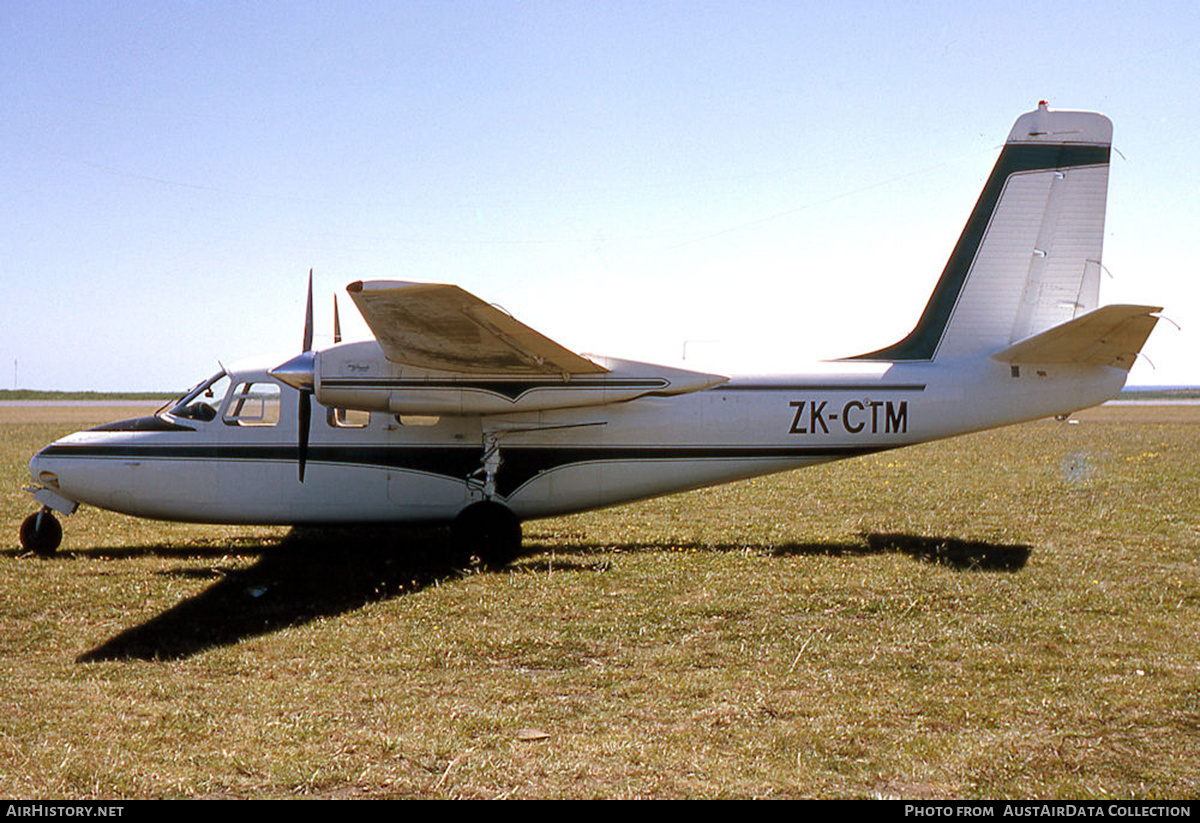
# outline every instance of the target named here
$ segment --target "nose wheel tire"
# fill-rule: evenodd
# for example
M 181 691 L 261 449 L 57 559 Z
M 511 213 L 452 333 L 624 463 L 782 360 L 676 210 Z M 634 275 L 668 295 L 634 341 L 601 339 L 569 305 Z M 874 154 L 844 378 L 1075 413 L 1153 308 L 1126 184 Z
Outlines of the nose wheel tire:
M 21 525 L 19 534 L 21 544 L 25 549 L 41 556 L 52 556 L 62 542 L 62 529 L 60 524 L 49 509 L 42 510 L 26 518 Z
M 519 555 L 522 542 L 521 523 L 509 508 L 498 503 L 486 501 L 473 504 L 460 512 L 451 525 L 451 538 L 455 562 L 470 565 L 477 561 L 486 568 L 501 568 Z

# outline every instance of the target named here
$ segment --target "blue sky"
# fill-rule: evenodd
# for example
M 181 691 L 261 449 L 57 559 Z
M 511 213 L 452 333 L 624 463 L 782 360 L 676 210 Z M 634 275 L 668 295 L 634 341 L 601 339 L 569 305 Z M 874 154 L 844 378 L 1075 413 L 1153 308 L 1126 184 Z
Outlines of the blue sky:
M 911 329 L 1015 117 L 1047 98 L 1053 107 L 1100 110 L 1114 119 L 1115 133 L 1101 302 L 1160 303 L 1179 328 L 1161 322 L 1129 382 L 1139 384 L 1200 384 L 1200 290 L 1197 268 L 1200 16 L 1196 3 L 956 3 L 388 2 L 9 2 L 0 4 L 0 81 L 5 111 L 0 120 L 0 383 L 38 389 L 182 389 L 239 356 L 300 349 L 305 275 L 315 269 L 318 346 L 330 342 L 332 294 L 353 280 L 384 278 L 458 283 L 573 349 L 677 364 L 686 343 L 690 365 L 741 370 L 786 369 L 887 344 Z M 368 336 L 350 301 L 341 300 L 349 336 Z

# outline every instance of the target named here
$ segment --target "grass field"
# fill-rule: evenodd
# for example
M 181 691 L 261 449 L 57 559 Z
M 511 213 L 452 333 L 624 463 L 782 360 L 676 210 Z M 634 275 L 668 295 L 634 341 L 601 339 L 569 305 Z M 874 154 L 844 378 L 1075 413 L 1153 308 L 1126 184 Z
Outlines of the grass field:
M 526 556 L 501 573 L 460 572 L 445 565 L 437 531 L 290 533 L 282 529 L 207 527 L 140 521 L 86 509 L 66 520 L 61 556 L 45 561 L 16 549 L 18 523 L 36 507 L 22 490 L 30 453 L 68 430 L 124 415 L 120 408 L 0 408 L 0 603 L 0 797 L 643 797 L 1198 798 L 1200 788 L 1200 407 L 1107 407 L 1080 414 L 1076 425 L 1046 421 L 595 513 L 526 524 Z

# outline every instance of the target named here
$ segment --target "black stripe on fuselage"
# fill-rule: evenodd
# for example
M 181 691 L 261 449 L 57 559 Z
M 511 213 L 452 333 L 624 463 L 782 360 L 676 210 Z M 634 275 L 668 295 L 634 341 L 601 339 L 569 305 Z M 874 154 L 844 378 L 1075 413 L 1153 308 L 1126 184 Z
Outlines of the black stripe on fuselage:
M 782 384 L 765 383 L 761 384 L 749 383 L 732 383 L 722 385 L 710 390 L 715 392 L 736 391 L 774 391 L 794 393 L 802 391 L 809 392 L 815 391 L 828 392 L 851 391 L 889 391 L 918 392 L 926 390 L 925 384 L 885 384 L 873 383 L 851 384 L 812 384 L 808 383 Z
M 503 496 L 510 496 L 526 483 L 543 473 L 567 466 L 611 462 L 634 463 L 692 460 L 763 460 L 796 459 L 829 460 L 863 455 L 885 450 L 894 446 L 769 447 L 700 447 L 557 447 L 507 448 L 502 450 L 503 460 L 497 476 L 497 489 Z
M 898 342 L 878 350 L 845 359 L 896 361 L 932 359 L 963 287 L 1006 183 L 1013 174 L 1037 171 L 1049 171 L 1075 167 L 1107 165 L 1111 148 L 1107 145 L 1054 144 L 1047 145 L 1011 143 L 1006 144 L 984 188 L 929 300 L 917 324 L 909 334 Z
M 542 473 L 574 464 L 611 462 L 651 462 L 693 460 L 758 460 L 801 459 L 825 460 L 859 456 L 895 447 L 887 444 L 818 447 L 768 446 L 738 446 L 506 447 L 497 477 L 497 490 L 505 498 Z M 461 482 L 481 468 L 484 450 L 475 446 L 309 446 L 307 464 L 321 463 L 424 472 Z M 130 460 L 135 459 L 248 462 L 296 462 L 297 447 L 282 445 L 203 445 L 53 444 L 38 453 L 43 457 Z

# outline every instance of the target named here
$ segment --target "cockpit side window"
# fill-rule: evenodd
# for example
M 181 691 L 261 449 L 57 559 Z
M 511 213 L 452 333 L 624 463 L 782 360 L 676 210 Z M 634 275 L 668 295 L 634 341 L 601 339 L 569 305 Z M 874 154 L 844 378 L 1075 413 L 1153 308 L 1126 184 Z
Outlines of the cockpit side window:
M 202 383 L 187 393 L 169 409 L 168 413 L 175 417 L 201 421 L 210 421 L 216 418 L 231 382 L 227 374 L 222 371 Z
M 225 408 L 223 420 L 227 425 L 246 426 L 276 426 L 280 419 L 281 393 L 279 384 L 272 382 L 243 382 L 238 385 L 231 394 Z

